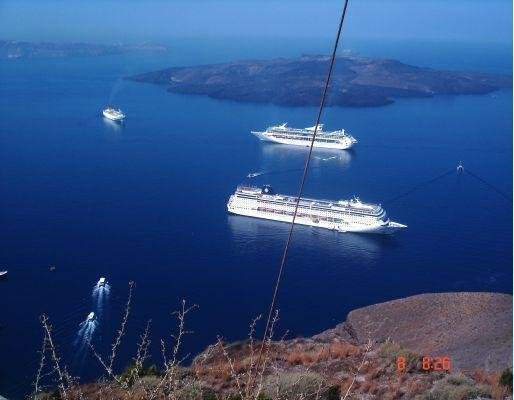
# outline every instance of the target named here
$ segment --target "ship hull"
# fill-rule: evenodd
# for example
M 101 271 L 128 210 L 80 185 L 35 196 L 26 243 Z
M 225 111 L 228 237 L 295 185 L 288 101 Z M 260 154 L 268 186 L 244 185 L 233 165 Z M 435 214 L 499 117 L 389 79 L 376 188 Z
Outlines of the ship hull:
M 405 225 L 400 224 L 390 221 L 382 224 L 370 225 L 359 224 L 348 222 L 329 222 L 311 218 L 309 217 L 297 216 L 295 220 L 295 224 L 305 225 L 342 232 L 385 234 L 391 234 L 405 227 Z M 232 214 L 276 221 L 290 223 L 292 222 L 292 216 L 281 215 L 255 210 L 249 210 L 233 206 L 230 201 L 227 206 L 228 212 Z
M 255 132 L 251 132 L 261 140 L 276 143 L 282 144 L 299 146 L 306 147 L 310 147 L 311 140 L 303 140 L 287 139 L 279 138 L 268 135 L 263 132 Z M 356 141 L 349 138 L 342 139 L 342 143 L 325 143 L 317 141 L 314 142 L 314 147 L 318 148 L 337 149 L 344 150 L 352 148 Z

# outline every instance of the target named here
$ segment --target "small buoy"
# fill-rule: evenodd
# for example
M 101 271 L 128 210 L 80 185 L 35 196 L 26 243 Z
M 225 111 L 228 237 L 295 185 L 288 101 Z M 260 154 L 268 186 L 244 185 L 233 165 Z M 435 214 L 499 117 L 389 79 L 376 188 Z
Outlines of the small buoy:
M 459 165 L 457 167 L 457 172 L 460 173 L 464 171 L 464 168 L 461 162 L 459 162 Z

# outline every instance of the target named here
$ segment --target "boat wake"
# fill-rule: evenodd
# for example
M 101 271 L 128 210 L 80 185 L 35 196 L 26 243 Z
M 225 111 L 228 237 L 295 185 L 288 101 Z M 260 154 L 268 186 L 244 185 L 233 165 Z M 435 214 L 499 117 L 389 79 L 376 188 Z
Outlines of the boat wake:
M 314 158 L 322 161 L 328 161 L 333 159 L 337 159 L 338 158 L 337 156 L 333 156 L 325 158 L 320 157 L 318 156 L 314 156 Z M 340 157 L 339 159 L 341 159 Z
M 265 171 L 261 171 L 257 172 L 249 173 L 247 176 L 247 178 L 252 178 L 257 177 L 266 173 Z
M 94 313 L 92 311 L 84 321 L 79 324 L 79 329 L 77 333 L 76 338 L 74 342 L 75 352 L 74 361 L 78 364 L 83 364 L 87 353 L 86 349 L 91 341 L 92 341 L 93 335 L 98 326 L 98 322 Z
M 93 305 L 99 317 L 101 318 L 103 314 L 104 310 L 109 298 L 111 288 L 108 282 L 104 278 L 100 278 L 100 279 L 93 288 L 92 295 Z

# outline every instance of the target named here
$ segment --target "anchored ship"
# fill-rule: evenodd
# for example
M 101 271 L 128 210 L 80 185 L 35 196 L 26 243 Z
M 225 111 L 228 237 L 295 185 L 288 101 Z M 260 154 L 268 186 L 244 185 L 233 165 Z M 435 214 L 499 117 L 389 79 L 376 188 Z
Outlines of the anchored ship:
M 120 110 L 122 109 L 115 109 L 109 106 L 110 107 L 105 108 L 102 113 L 103 113 L 104 117 L 114 121 L 121 121 L 125 118 L 125 114 Z
M 269 141 L 277 143 L 301 146 L 310 146 L 315 128 L 315 126 L 301 129 L 288 127 L 286 123 L 280 125 L 269 127 L 264 131 L 250 131 L 261 140 Z M 317 130 L 316 138 L 314 142 L 314 147 L 336 149 L 350 149 L 353 145 L 357 143 L 356 139 L 343 129 L 335 131 L 323 131 L 323 124 L 319 124 Z
M 385 210 L 378 204 L 361 202 L 359 198 L 355 197 L 350 200 L 339 200 L 335 201 L 304 198 L 300 199 L 297 215 L 295 223 L 312 226 L 344 232 L 354 232 L 388 234 L 407 227 L 405 225 L 391 221 L 388 217 Z M 266 185 L 261 188 L 252 186 L 238 186 L 234 194 L 230 196 L 227 206 L 229 213 L 291 223 L 296 205 L 296 197 L 285 195 L 275 194 L 271 186 Z

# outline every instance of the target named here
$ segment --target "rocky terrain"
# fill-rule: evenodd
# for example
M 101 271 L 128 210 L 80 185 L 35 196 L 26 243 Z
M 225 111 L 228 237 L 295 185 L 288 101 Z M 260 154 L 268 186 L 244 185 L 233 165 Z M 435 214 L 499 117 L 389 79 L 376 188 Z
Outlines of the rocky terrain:
M 328 67 L 329 58 L 325 56 L 305 56 L 299 59 L 248 60 L 222 64 L 171 68 L 142 74 L 127 78 L 135 81 L 167 85 L 169 92 L 188 94 L 205 95 L 214 98 L 247 102 L 270 103 L 286 106 L 318 106 Z M 392 103 L 394 98 L 405 97 L 430 97 L 437 95 L 483 94 L 512 86 L 512 77 L 484 73 L 448 71 L 412 66 L 393 60 L 348 56 L 337 58 L 326 105 L 333 106 L 380 106 Z
M 0 40 L 0 59 L 22 59 L 45 58 L 61 58 L 83 56 L 97 56 L 112 55 L 136 51 L 165 51 L 168 49 L 164 46 L 149 43 L 145 43 L 137 45 L 128 45 L 119 43 L 111 45 L 105 45 L 82 43 L 61 43 L 41 42 L 37 43 L 6 40 Z
M 452 370 L 465 370 L 482 369 L 488 371 L 497 371 L 512 366 L 512 296 L 506 294 L 478 292 L 459 292 L 453 293 L 424 294 L 378 304 L 351 311 L 348 315 L 346 321 L 335 328 L 316 336 L 319 340 L 334 337 L 354 339 L 361 343 L 369 338 L 377 342 L 391 340 L 420 354 L 431 356 L 449 356 L 452 362 Z
M 66 390 L 66 399 L 163 399 L 167 398 L 205 400 L 301 400 L 315 399 L 332 400 L 350 399 L 363 400 L 421 400 L 512 399 L 512 296 L 503 294 L 462 292 L 419 295 L 361 308 L 350 312 L 346 321 L 334 328 L 312 337 L 276 340 L 270 338 L 265 343 L 260 357 L 261 342 L 255 341 L 252 334 L 245 340 L 235 343 L 225 343 L 222 339 L 196 356 L 187 367 L 176 361 L 174 355 L 161 367 L 149 365 L 144 343 L 150 339 L 146 332 L 142 337 L 134 363 L 123 371 L 94 383 L 78 385 L 72 383 Z M 448 371 L 423 370 L 422 357 L 444 355 L 451 358 L 453 367 Z M 58 389 L 52 393 L 40 394 L 38 399 L 64 398 Z M 398 370 L 398 357 L 404 357 L 406 361 L 404 370 Z M 179 332 L 179 342 L 184 339 Z M 157 354 L 151 361 L 159 359 Z

